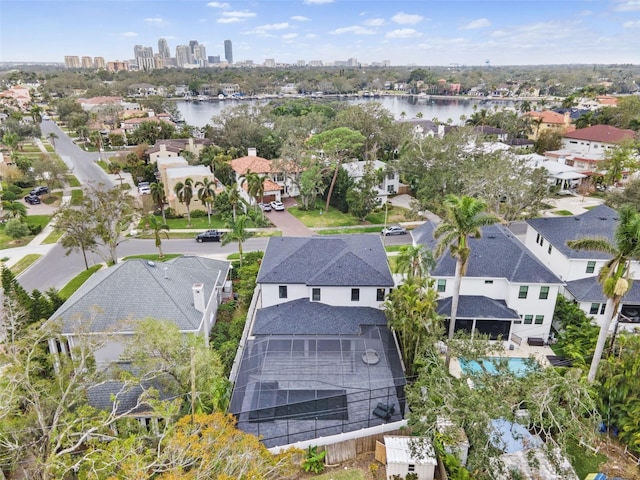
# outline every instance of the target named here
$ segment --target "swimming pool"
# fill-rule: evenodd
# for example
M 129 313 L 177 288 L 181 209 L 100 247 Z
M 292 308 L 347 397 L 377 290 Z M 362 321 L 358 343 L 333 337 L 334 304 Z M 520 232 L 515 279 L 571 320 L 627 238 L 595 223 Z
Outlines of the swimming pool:
M 534 369 L 539 368 L 539 364 L 536 361 L 529 358 L 515 357 L 489 357 L 479 360 L 459 360 L 461 370 L 464 375 L 471 375 L 482 372 L 483 369 L 492 374 L 498 373 L 497 365 L 505 363 L 508 370 L 516 375 L 521 376 L 525 375 Z

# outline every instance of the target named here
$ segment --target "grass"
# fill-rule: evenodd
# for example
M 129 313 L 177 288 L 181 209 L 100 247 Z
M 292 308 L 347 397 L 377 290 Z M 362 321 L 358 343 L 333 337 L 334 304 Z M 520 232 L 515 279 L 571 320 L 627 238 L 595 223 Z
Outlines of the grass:
M 556 210 L 551 213 L 553 213 L 557 215 L 564 216 L 573 216 L 573 214 L 572 212 L 567 210 L 562 209 L 560 210 Z
M 319 476 L 312 477 L 316 480 L 364 480 L 365 476 L 361 470 L 349 469 L 351 470 L 334 470 L 323 474 Z
M 397 252 L 401 251 L 403 247 L 406 247 L 403 245 L 387 245 L 389 246 L 385 246 L 386 253 L 387 252 Z
M 4 230 L 5 228 L 5 224 L 0 224 L 0 249 L 10 248 L 22 246 L 30 242 L 34 238 L 34 234 L 20 239 L 14 239 L 5 234 Z M 25 222 L 31 226 L 35 226 L 39 225 L 43 229 L 49 222 L 51 217 L 47 215 L 33 215 L 26 217 Z
M 163 262 L 171 259 L 176 258 L 181 256 L 181 254 L 165 254 L 161 259 L 158 254 L 141 254 L 139 255 L 135 255 L 124 257 L 123 260 L 140 259 L 145 259 L 150 261 L 159 262 Z
M 380 233 L 380 227 L 376 226 L 370 227 L 358 227 L 327 229 L 319 230 L 314 233 L 322 235 L 334 235 L 345 234 L 368 233 Z
M 387 224 L 391 224 L 401 222 L 407 220 L 410 213 L 407 209 L 402 208 L 393 206 L 388 208 L 386 216 Z M 381 225 L 385 223 L 385 210 L 381 209 L 372 213 L 366 217 L 367 222 L 375 224 Z
M 53 244 L 57 243 L 60 238 L 64 235 L 64 231 L 54 229 L 54 231 L 49 234 L 42 242 L 42 244 Z
M 574 442 L 570 442 L 567 446 L 567 451 L 568 457 L 577 474 L 578 478 L 583 479 L 590 473 L 600 472 L 599 466 L 607 461 L 607 457 L 601 453 L 594 454 L 589 450 Z
M 397 265 L 398 257 L 396 256 L 388 256 L 387 259 L 392 273 L 398 273 L 397 268 L 398 270 Z
M 67 182 L 71 188 L 80 187 L 81 185 L 80 181 L 79 181 L 75 175 L 67 175 L 66 180 L 68 181 Z
M 288 211 L 304 224 L 308 227 L 339 227 L 357 225 L 360 223 L 351 215 L 343 213 L 332 207 L 330 207 L 328 213 L 321 210 L 320 204 L 316 204 L 316 208 L 309 210 L 302 210 L 298 207 L 292 207 L 288 208 Z
M 211 220 L 211 225 L 209 225 L 207 216 L 192 218 L 191 221 L 191 226 L 187 226 L 188 221 L 186 217 L 181 218 L 167 219 L 167 224 L 172 232 L 174 230 L 188 229 L 205 230 L 210 229 L 225 228 L 225 223 L 220 216 L 212 215 Z M 143 218 L 138 225 L 138 229 L 143 230 L 146 223 Z M 161 222 L 163 218 L 159 217 L 158 218 Z
M 66 300 L 91 276 L 103 266 L 99 264 L 93 266 L 88 269 L 83 271 L 67 283 L 59 292 L 60 297 Z
M 40 254 L 27 254 L 16 263 L 10 269 L 13 274 L 17 276 L 43 256 Z
M 81 190 L 72 190 L 71 193 L 70 205 L 73 206 L 77 206 L 81 205 L 83 198 L 83 191 Z
M 43 228 L 49 223 L 51 219 L 51 215 L 31 215 L 26 217 L 26 223 L 32 226 L 39 226 Z

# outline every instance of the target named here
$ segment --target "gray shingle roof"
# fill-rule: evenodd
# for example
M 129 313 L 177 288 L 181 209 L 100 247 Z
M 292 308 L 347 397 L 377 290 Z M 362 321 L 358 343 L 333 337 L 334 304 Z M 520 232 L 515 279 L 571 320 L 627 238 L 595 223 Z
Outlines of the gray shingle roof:
M 555 274 L 544 265 L 505 227 L 501 225 L 493 225 L 482 228 L 482 237 L 478 239 L 470 239 L 469 244 L 471 251 L 466 276 L 484 278 L 505 278 L 512 283 L 534 283 L 559 284 L 563 283 Z M 412 235 L 416 243 L 424 245 L 429 250 L 434 250 L 438 242 L 433 236 L 435 225 L 431 222 L 426 222 L 412 231 Z M 436 277 L 448 276 L 452 278 L 455 274 L 455 259 L 447 252 L 438 259 L 436 267 L 431 274 Z
M 597 302 L 601 303 L 606 302 L 606 297 L 602 291 L 602 287 L 598 282 L 595 276 L 572 281 L 566 282 L 566 288 L 577 301 L 584 302 Z M 634 281 L 628 293 L 622 298 L 622 303 L 640 303 L 640 281 Z
M 360 335 L 360 325 L 381 325 L 386 326 L 387 320 L 383 311 L 378 309 L 366 307 L 346 307 L 332 306 L 317 302 L 311 302 L 307 299 L 299 299 L 258 310 L 252 333 L 257 335 Z
M 229 270 L 229 262 L 196 257 L 179 257 L 163 263 L 155 263 L 137 259 L 123 262 L 94 274 L 51 316 L 52 320 L 62 320 L 62 333 L 76 333 L 78 321 L 90 322 L 83 327 L 92 333 L 111 332 L 130 332 L 135 330 L 135 321 L 150 317 L 155 319 L 173 321 L 181 331 L 192 331 L 198 329 L 202 320 L 203 314 L 194 308 L 192 285 L 201 282 L 204 286 L 205 302 L 210 298 L 217 278 L 218 286 L 222 286 Z
M 152 408 L 142 396 L 146 390 L 147 391 L 151 388 L 156 389 L 158 393 L 156 398 L 163 400 L 169 399 L 173 396 L 160 381 L 148 381 L 139 383 L 127 384 L 121 381 L 111 380 L 92 386 L 87 389 L 87 396 L 89 405 L 99 410 L 104 410 L 111 411 L 116 406 L 116 414 L 120 415 L 125 414 L 134 416 L 152 411 Z
M 611 257 L 606 253 L 590 251 L 580 251 L 572 249 L 567 246 L 567 241 L 585 238 L 604 238 L 612 242 L 614 233 L 619 221 L 617 212 L 606 205 L 602 204 L 580 215 L 569 217 L 549 217 L 529 219 L 527 223 L 539 233 L 551 244 L 568 258 L 581 259 L 607 259 Z
M 466 296 L 460 295 L 457 313 L 457 318 L 478 319 L 505 319 L 510 320 L 512 319 L 519 320 L 520 316 L 515 311 L 507 306 L 505 301 L 492 299 L 484 296 Z M 449 317 L 451 313 L 451 305 L 452 297 L 447 297 L 442 299 L 438 300 L 438 314 Z
M 394 284 L 383 245 L 379 235 L 345 235 L 341 236 L 285 237 L 270 237 L 258 277 L 258 283 L 304 284 L 318 286 L 393 286 Z

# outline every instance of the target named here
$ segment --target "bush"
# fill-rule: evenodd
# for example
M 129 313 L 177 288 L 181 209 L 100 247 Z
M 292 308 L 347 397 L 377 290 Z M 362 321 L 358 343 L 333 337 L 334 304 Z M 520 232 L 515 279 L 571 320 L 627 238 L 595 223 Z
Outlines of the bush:
M 321 473 L 324 469 L 324 459 L 326 455 L 326 451 L 317 452 L 317 446 L 308 447 L 307 456 L 302 465 L 304 472 L 311 472 L 317 474 Z
M 3 201 L 7 201 L 9 202 L 17 200 L 18 196 L 13 192 L 8 190 L 9 191 L 5 191 L 2 195 L 2 199 Z
M 191 212 L 191 218 L 202 218 L 207 217 L 207 212 L 202 210 L 194 210 L 192 211 Z
M 12 219 L 7 222 L 5 229 L 5 233 L 10 237 L 15 239 L 19 239 L 28 236 L 30 233 L 30 228 L 28 224 L 23 223 L 18 219 Z
M 43 229 L 42 225 L 36 224 L 38 225 L 35 225 L 29 224 L 28 227 L 31 235 L 35 235 L 39 234 L 42 230 Z

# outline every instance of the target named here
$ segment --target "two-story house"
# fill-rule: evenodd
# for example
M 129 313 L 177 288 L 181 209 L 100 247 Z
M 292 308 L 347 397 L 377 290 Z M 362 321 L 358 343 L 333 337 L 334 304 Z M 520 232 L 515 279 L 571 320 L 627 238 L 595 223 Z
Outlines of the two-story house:
M 466 275 L 462 278 L 456 324 L 456 330 L 476 331 L 489 335 L 492 339 L 513 340 L 526 340 L 530 338 L 541 338 L 545 340 L 549 337 L 556 298 L 563 282 L 530 252 L 506 227 L 499 225 L 482 227 L 482 238 L 469 240 L 470 254 Z M 441 297 L 439 301 L 439 314 L 450 317 L 456 262 L 448 251 L 437 260 L 436 266 L 431 273 Z M 433 234 L 435 226 L 432 222 L 427 222 L 412 231 L 415 244 L 423 245 L 432 252 L 438 243 Z
M 584 238 L 603 238 L 613 243 L 615 230 L 618 224 L 618 212 L 603 204 L 579 215 L 568 217 L 541 217 L 527 220 L 527 226 L 525 245 L 536 257 L 566 283 L 564 290 L 565 296 L 576 301 L 584 312 L 593 317 L 600 326 L 603 322 L 606 300 L 597 278 L 599 271 L 611 257 L 607 253 L 593 251 L 577 250 L 568 247 L 567 242 Z M 631 289 L 622 300 L 620 322 L 622 328 L 631 328 L 640 323 L 640 287 L 634 282 Z M 634 260 L 631 265 L 631 278 L 639 278 L 640 264 Z
M 256 290 L 243 337 L 231 377 L 234 387 L 229 411 L 237 417 L 239 429 L 259 436 L 267 447 L 281 446 L 361 429 L 401 420 L 404 412 L 404 371 L 393 333 L 388 329 L 385 313 L 381 308 L 386 295 L 394 284 L 381 239 L 372 235 L 344 235 L 346 236 L 270 237 L 258 275 Z
M 395 194 L 399 191 L 400 185 L 400 178 L 399 173 L 391 168 L 385 163 L 375 159 L 369 167 L 375 172 L 373 173 L 379 175 L 379 181 L 377 185 L 377 194 L 376 199 L 381 206 L 386 202 L 389 195 Z M 342 164 L 342 168 L 347 172 L 349 176 L 356 183 L 360 182 L 366 173 L 368 161 L 354 161 Z
M 192 138 L 161 140 L 157 140 L 154 145 L 146 150 L 145 153 L 149 158 L 149 163 L 156 163 L 159 158 L 175 157 L 180 156 L 182 152 L 187 151 L 198 157 L 199 157 L 205 146 L 208 146 L 214 144 L 210 139 Z
M 562 147 L 578 153 L 587 154 L 601 154 L 614 148 L 622 142 L 633 139 L 636 133 L 632 130 L 619 128 L 607 125 L 593 125 L 593 126 L 568 132 L 563 135 L 562 143 Z

